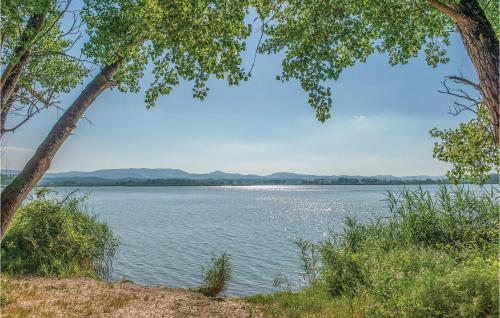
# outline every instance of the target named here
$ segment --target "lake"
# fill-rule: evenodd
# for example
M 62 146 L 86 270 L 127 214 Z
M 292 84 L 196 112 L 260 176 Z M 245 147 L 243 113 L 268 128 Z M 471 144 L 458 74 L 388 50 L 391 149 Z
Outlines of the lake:
M 316 241 L 325 239 L 330 231 L 340 231 L 345 216 L 354 216 L 364 220 L 378 216 L 387 215 L 388 210 L 384 201 L 387 190 L 400 191 L 402 186 L 335 186 L 247 186 L 191 187 L 80 187 L 79 194 L 89 194 L 88 207 L 103 220 L 109 223 L 120 241 L 119 254 L 114 263 L 113 279 L 127 278 L 137 283 L 148 285 L 163 285 L 185 288 L 199 286 L 201 279 L 201 268 L 208 263 L 212 253 L 229 252 L 233 265 L 233 279 L 230 283 L 226 294 L 236 296 L 274 292 L 273 281 L 279 274 L 285 274 L 299 287 L 301 283 L 298 252 L 292 241 L 299 238 Z M 70 193 L 71 188 L 58 188 L 59 194 Z M 437 186 L 424 186 L 434 190 Z

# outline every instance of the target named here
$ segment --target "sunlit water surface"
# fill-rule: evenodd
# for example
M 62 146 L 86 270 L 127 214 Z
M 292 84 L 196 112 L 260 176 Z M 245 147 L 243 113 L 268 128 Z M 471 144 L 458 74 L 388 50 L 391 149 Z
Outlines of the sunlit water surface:
M 296 286 L 300 286 L 301 280 L 297 248 L 291 243 L 298 238 L 316 241 L 325 239 L 331 231 L 342 230 L 342 221 L 347 216 L 354 216 L 363 220 L 389 214 L 384 200 L 387 190 L 400 191 L 400 186 L 229 186 L 220 187 L 81 187 L 79 193 L 89 195 L 89 208 L 110 225 L 120 240 L 119 254 L 114 263 L 113 279 L 125 278 L 141 284 L 152 285 L 165 285 L 185 288 L 199 286 L 201 279 L 201 269 L 208 261 L 213 253 L 229 252 L 233 265 L 233 277 L 226 294 L 240 296 L 274 291 L 273 280 L 280 274 L 286 274 Z M 69 193 L 72 188 L 58 188 L 59 194 Z M 426 186 L 434 191 L 436 186 Z

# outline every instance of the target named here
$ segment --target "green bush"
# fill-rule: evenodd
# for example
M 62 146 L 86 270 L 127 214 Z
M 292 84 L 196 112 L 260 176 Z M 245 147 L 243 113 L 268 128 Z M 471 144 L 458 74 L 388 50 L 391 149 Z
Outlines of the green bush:
M 63 200 L 59 200 L 46 189 L 42 188 L 37 191 L 36 198 L 18 210 L 11 225 L 2 242 L 1 251 L 2 271 L 12 275 L 61 276 L 88 275 L 103 279 L 109 278 L 111 270 L 111 263 L 117 251 L 118 242 L 108 225 L 98 220 L 96 216 L 89 215 L 85 209 L 85 198 L 67 197 Z
M 224 253 L 220 256 L 213 255 L 210 261 L 209 267 L 207 269 L 203 269 L 203 285 L 197 290 L 207 296 L 211 297 L 215 297 L 225 290 L 227 283 L 231 280 L 232 274 L 232 268 L 229 257 L 228 253 Z
M 415 312 L 415 316 L 424 317 L 499 317 L 499 295 L 498 272 L 498 266 L 493 262 L 486 261 L 482 259 L 475 259 L 456 266 L 448 273 L 435 279 L 423 289 L 417 298 L 417 302 L 421 304 L 420 308 L 416 308 Z
M 341 295 L 355 295 L 360 288 L 367 285 L 365 270 L 360 255 L 353 253 L 339 251 L 333 248 L 325 246 L 322 254 L 323 266 L 322 275 L 330 293 L 333 297 Z

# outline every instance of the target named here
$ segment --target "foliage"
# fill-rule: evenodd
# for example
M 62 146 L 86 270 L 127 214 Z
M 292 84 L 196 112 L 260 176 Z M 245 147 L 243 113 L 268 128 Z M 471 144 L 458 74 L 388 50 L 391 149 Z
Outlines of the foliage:
M 283 52 L 282 72 L 276 79 L 283 81 L 298 80 L 303 88 L 309 95 L 309 103 L 316 112 L 316 117 L 323 122 L 329 118 L 332 101 L 330 88 L 324 82 L 328 80 L 337 80 L 345 69 L 359 63 L 364 63 L 371 54 L 378 53 L 387 54 L 391 65 L 406 64 L 410 59 L 416 57 L 423 49 L 428 64 L 433 67 L 449 61 L 445 48 L 449 43 L 449 34 L 455 27 L 450 18 L 431 7 L 427 0 L 329 0 L 322 1 L 311 0 L 253 0 L 262 23 L 262 29 L 266 37 L 259 49 L 260 53 L 271 54 Z M 487 0 L 478 1 L 498 34 L 498 7 Z
M 123 65 L 113 80 L 120 90 L 137 92 L 139 88 L 139 81 L 148 63 L 152 63 L 154 80 L 146 92 L 146 105 L 152 107 L 159 96 L 169 94 L 174 86 L 178 85 L 181 79 L 193 82 L 193 96 L 202 99 L 208 94 L 206 83 L 211 76 L 219 79 L 226 78 L 231 86 L 247 78 L 246 74 L 240 67 L 241 59 L 240 54 L 245 48 L 245 40 L 250 32 L 250 26 L 245 24 L 244 20 L 248 5 L 245 0 L 232 1 L 218 0 L 207 1 L 159 0 L 114 0 L 110 1 L 94 0 L 85 0 L 83 16 L 88 28 L 89 40 L 84 47 L 84 52 L 100 65 L 109 65 L 122 59 Z
M 453 169 L 447 173 L 447 177 L 451 180 L 457 183 L 465 180 L 481 184 L 485 183 L 488 179 L 491 172 L 498 172 L 500 167 L 500 158 L 498 148 L 495 143 L 494 136 L 492 132 L 487 108 L 484 105 L 477 108 L 477 116 L 466 123 L 461 123 L 459 127 L 455 129 L 451 129 L 439 130 L 435 128 L 430 131 L 432 137 L 442 139 L 434 145 L 433 156 L 438 159 L 453 164 Z
M 476 259 L 464 264 L 460 264 L 449 272 L 426 286 L 418 296 L 418 300 L 427 306 L 428 310 L 423 309 L 420 316 L 439 316 L 443 317 L 447 316 L 454 317 L 498 317 L 498 263 L 490 262 L 480 259 Z
M 359 62 L 365 62 L 372 53 L 388 53 L 390 65 L 407 63 L 410 58 L 415 58 L 424 46 L 428 64 L 434 67 L 439 63 L 448 62 L 443 45 L 449 45 L 449 34 L 446 30 L 451 26 L 450 20 L 427 5 L 426 1 L 374 0 L 367 1 L 337 0 L 318 1 L 312 0 L 305 1 L 299 0 L 283 1 L 257 0 L 257 8 L 264 25 L 264 30 L 267 37 L 260 48 L 261 53 L 271 53 L 284 52 L 284 58 L 282 62 L 283 73 L 276 79 L 283 81 L 297 79 L 303 88 L 309 95 L 309 103 L 315 109 L 318 120 L 324 121 L 330 117 L 329 111 L 332 103 L 330 88 L 324 85 L 325 80 L 337 80 L 344 70 Z
M 313 288 L 307 288 L 297 292 L 283 291 L 268 295 L 253 295 L 246 298 L 248 302 L 259 305 L 263 311 L 266 317 L 288 317 L 292 318 L 307 317 L 343 317 L 336 314 L 337 309 L 326 291 L 322 286 Z
M 79 38 L 79 22 L 77 16 L 73 16 L 74 22 L 70 27 L 62 28 L 62 18 L 67 12 L 69 3 L 67 1 L 51 0 L 28 1 L 24 0 L 8 0 L 2 2 L 0 23 L 2 30 L 0 59 L 3 71 L 10 71 L 12 66 L 19 62 L 21 50 L 26 50 L 30 52 L 27 64 L 22 71 L 20 80 L 16 85 L 17 89 L 15 99 L 16 104 L 15 109 L 17 114 L 21 113 L 25 116 L 30 116 L 35 112 L 33 105 L 37 105 L 39 110 L 50 106 L 57 102 L 56 97 L 62 93 L 66 93 L 79 84 L 88 75 L 88 71 L 84 65 L 83 61 L 69 52 Z M 43 20 L 41 29 L 35 30 L 29 29 L 29 21 L 35 16 L 41 16 Z
M 452 189 L 443 186 L 433 195 L 421 189 L 413 191 L 403 191 L 399 198 L 389 193 L 388 198 L 389 206 L 393 215 L 388 224 L 373 227 L 371 231 L 380 230 L 383 239 L 386 243 L 395 244 L 417 245 L 435 248 L 450 248 L 455 251 L 472 250 L 491 252 L 488 248 L 495 248 L 498 241 L 498 233 L 500 208 L 498 198 L 498 190 L 492 186 L 490 190 L 483 188 L 479 194 L 464 186 L 460 186 Z
M 85 198 L 69 197 L 63 200 L 58 200 L 45 188 L 37 189 L 37 198 L 21 207 L 16 214 L 10 228 L 3 239 L 1 248 L 2 272 L 14 275 L 59 276 L 88 275 L 105 279 L 109 278 L 111 267 L 111 262 L 117 251 L 118 242 L 108 225 L 98 220 L 96 216 L 89 215 L 85 209 Z
M 388 203 L 391 213 L 387 220 L 378 220 L 365 224 L 360 223 L 351 218 L 347 219 L 343 233 L 336 234 L 316 245 L 321 252 L 320 278 L 303 290 L 296 292 L 280 292 L 270 295 L 249 297 L 249 301 L 260 305 L 269 316 L 276 317 L 497 317 L 499 313 L 498 256 L 498 238 L 499 218 L 498 191 L 482 189 L 479 193 L 463 187 L 450 188 L 442 187 L 435 194 L 420 189 L 412 191 L 405 190 L 399 195 L 389 194 Z
M 230 256 L 226 253 L 219 256 L 213 255 L 210 261 L 209 267 L 207 269 L 203 269 L 203 285 L 197 290 L 207 296 L 211 297 L 215 297 L 225 290 L 227 283 L 231 280 L 232 274 L 232 268 L 230 260 Z

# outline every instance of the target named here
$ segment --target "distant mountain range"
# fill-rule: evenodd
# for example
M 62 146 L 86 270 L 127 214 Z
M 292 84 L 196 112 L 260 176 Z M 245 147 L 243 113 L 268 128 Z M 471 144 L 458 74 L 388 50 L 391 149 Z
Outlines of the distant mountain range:
M 428 179 L 435 180 L 442 180 L 446 178 L 442 176 L 428 176 L 424 175 L 418 176 L 404 176 L 400 177 L 389 175 L 363 176 L 335 175 L 328 176 L 318 175 L 301 174 L 286 172 L 278 172 L 271 174 L 262 176 L 253 174 L 247 174 L 229 173 L 217 170 L 209 173 L 191 173 L 178 169 L 159 169 L 137 168 L 127 168 L 123 169 L 105 169 L 87 172 L 85 171 L 75 171 L 52 173 L 50 172 L 45 174 L 44 179 L 62 178 L 66 179 L 73 178 L 95 178 L 112 180 L 129 179 L 151 180 L 152 179 L 175 179 L 198 180 L 249 180 L 266 179 L 270 180 L 274 179 L 287 180 L 336 180 L 340 178 L 369 178 L 381 180 L 424 180 Z M 2 174 L 14 175 L 20 171 L 14 170 L 2 170 Z
M 421 175 L 417 176 L 400 176 L 384 175 L 368 176 L 334 175 L 327 176 L 292 173 L 288 172 L 279 172 L 267 175 L 228 173 L 219 170 L 208 173 L 190 173 L 177 169 L 127 168 L 129 169 L 105 169 L 88 172 L 82 171 L 74 171 L 54 173 L 46 173 L 38 185 L 45 186 L 204 186 L 227 185 L 380 185 L 443 184 L 450 183 L 446 177 Z M 2 170 L 1 186 L 8 184 L 19 171 L 15 170 Z M 491 175 L 487 183 L 494 184 L 499 184 L 499 175 Z

